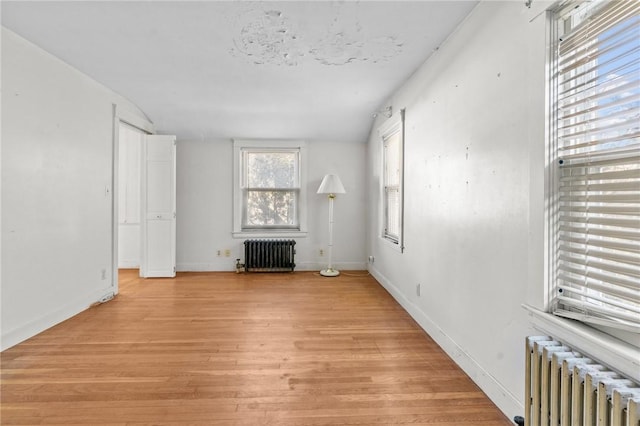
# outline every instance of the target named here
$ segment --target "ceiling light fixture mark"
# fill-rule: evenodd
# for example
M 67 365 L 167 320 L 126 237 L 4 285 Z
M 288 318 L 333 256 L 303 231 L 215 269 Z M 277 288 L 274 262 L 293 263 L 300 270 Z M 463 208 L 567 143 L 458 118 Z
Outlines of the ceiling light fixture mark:
M 239 36 L 233 39 L 235 47 L 229 50 L 230 54 L 237 57 L 246 56 L 255 64 L 266 64 L 282 66 L 296 66 L 307 53 L 319 63 L 327 66 L 342 65 L 357 62 L 369 62 L 374 63 L 387 62 L 402 52 L 403 43 L 397 41 L 396 36 L 383 36 L 372 38 L 364 37 L 362 25 L 357 17 L 346 17 L 339 9 L 324 36 L 310 40 L 305 43 L 293 29 L 294 25 L 280 10 L 253 10 L 253 16 L 247 20 L 244 14 Z
M 256 64 L 265 64 L 293 66 L 297 65 L 297 58 L 304 55 L 299 53 L 298 38 L 291 29 L 291 25 L 280 10 L 270 10 L 263 12 L 252 18 L 241 27 L 239 36 L 233 39 L 235 47 L 229 50 L 230 54 L 237 56 L 258 57 L 260 60 L 251 60 Z

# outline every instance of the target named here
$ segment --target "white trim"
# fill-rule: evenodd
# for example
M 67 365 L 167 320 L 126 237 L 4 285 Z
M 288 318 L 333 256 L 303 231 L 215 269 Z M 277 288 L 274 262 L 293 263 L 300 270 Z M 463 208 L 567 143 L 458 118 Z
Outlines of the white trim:
M 177 263 L 176 268 L 177 272 L 235 272 L 235 257 L 224 257 L 225 260 L 218 263 Z M 226 263 L 229 262 L 228 268 L 221 269 L 222 263 Z
M 116 104 L 112 104 L 112 136 L 111 151 L 112 155 L 111 162 L 111 197 L 111 268 L 111 288 L 115 295 L 119 292 L 119 279 L 118 270 L 119 266 L 118 255 L 119 233 L 119 178 L 119 168 L 120 142 L 119 138 L 120 128 L 120 119 L 117 112 L 118 108 Z
M 362 271 L 367 269 L 367 263 L 363 261 L 364 262 L 338 262 L 332 261 L 332 268 L 343 271 Z M 309 261 L 297 262 L 296 260 L 296 271 L 319 271 L 326 268 L 327 266 L 326 262 L 319 262 Z
M 373 266 L 369 264 L 369 272 L 411 316 L 420 326 L 447 354 L 481 389 L 501 411 L 509 417 L 523 414 L 524 408 L 521 399 L 511 393 L 494 377 L 485 369 L 466 351 L 461 347 L 436 324 L 428 315 L 412 302 L 392 283 Z
M 566 286 L 569 280 L 563 278 L 561 266 L 573 263 L 581 255 L 563 257 L 569 251 L 563 247 L 568 243 L 560 229 L 568 223 L 562 218 L 561 210 L 570 211 L 571 207 L 561 207 L 560 194 L 564 191 L 561 187 L 562 167 L 563 137 L 559 132 L 559 107 L 556 101 L 559 88 L 563 81 L 557 63 L 562 60 L 559 49 L 563 38 L 571 37 L 575 30 L 592 18 L 598 19 L 601 8 L 608 4 L 606 1 L 597 0 L 592 2 L 564 2 L 546 10 L 546 40 L 547 52 L 546 73 L 545 138 L 544 199 L 546 203 L 544 211 L 544 281 L 539 291 L 543 303 L 535 308 L 545 312 L 554 312 L 586 323 L 589 329 L 598 324 L 603 324 L 613 330 L 617 328 L 631 336 L 625 340 L 638 339 L 638 325 L 633 323 L 633 319 L 637 317 L 636 310 L 631 303 L 627 306 L 621 305 L 621 310 L 607 308 L 611 306 L 607 300 L 601 299 L 602 307 L 594 304 L 590 306 L 577 293 Z M 601 289 L 605 295 L 610 291 L 615 294 L 615 273 L 613 269 L 609 274 L 605 272 L 601 280 L 604 284 Z M 567 154 L 580 152 L 580 145 L 570 144 L 565 149 L 572 149 Z M 575 290 L 586 290 L 585 285 L 576 282 Z M 588 257 L 589 243 L 587 243 L 584 255 Z M 618 335 L 617 331 L 605 331 L 614 336 Z M 572 275 L 577 278 L 585 272 Z M 607 276 L 613 279 L 608 282 Z M 607 290 L 607 286 L 611 286 L 611 290 Z M 567 218 L 574 217 L 566 214 Z M 580 21 L 575 23 L 574 18 Z
M 387 238 L 382 235 L 378 235 L 378 238 L 381 240 L 383 244 L 391 249 L 396 251 L 400 253 L 404 253 L 404 247 L 401 247 L 401 246 L 400 242 L 395 242 Z M 381 227 L 383 226 L 382 224 Z
M 378 128 L 378 133 L 381 140 L 385 136 L 398 130 L 402 124 L 402 119 L 400 112 L 397 112 L 383 122 Z
M 120 144 L 119 135 L 121 122 L 134 127 L 142 131 L 150 134 L 154 132 L 153 123 L 145 117 L 142 117 L 117 104 L 112 103 L 112 126 L 113 130 L 112 139 L 112 178 L 111 182 L 112 192 L 112 222 L 111 237 L 112 251 L 111 249 L 112 261 L 111 269 L 112 275 L 112 290 L 116 295 L 119 291 L 118 273 L 119 265 L 118 255 L 119 231 L 119 184 L 119 156 Z M 133 267 L 139 268 L 139 264 Z
M 114 294 L 113 287 L 108 286 L 98 290 L 94 291 L 86 295 L 79 297 L 59 308 L 39 318 L 35 319 L 12 330 L 2 332 L 0 351 L 3 351 L 40 333 L 88 309 L 92 304 L 109 294 Z
M 545 70 L 545 131 L 544 200 L 548 200 L 544 210 L 544 281 L 541 289 L 542 295 L 543 310 L 549 310 L 552 296 L 552 290 L 556 264 L 552 245 L 555 240 L 556 203 L 557 175 L 555 171 L 556 155 L 556 127 L 554 123 L 556 118 L 556 111 L 553 105 L 555 96 L 553 91 L 555 83 L 553 76 L 556 70 L 553 69 L 555 62 L 554 57 L 555 53 L 553 47 L 557 36 L 554 23 L 553 12 L 547 9 L 545 16 L 546 22 L 545 27 L 547 56 Z
M 379 127 L 377 131 L 380 143 L 380 170 L 381 174 L 380 185 L 380 206 L 378 232 L 378 237 L 383 241 L 391 248 L 401 253 L 405 252 L 404 251 L 404 171 L 405 141 L 404 122 L 405 110 L 403 109 L 394 114 L 383 123 Z M 385 137 L 398 131 L 401 131 L 400 164 L 399 202 L 400 206 L 399 216 L 400 220 L 400 227 L 397 243 L 384 235 L 386 215 L 385 210 L 386 197 L 385 194 L 385 166 L 384 143 Z
M 230 272 L 235 271 L 235 258 L 224 258 L 227 259 L 232 259 L 228 262 L 231 266 L 227 269 L 221 269 L 221 263 L 179 263 L 177 266 L 177 271 L 182 272 Z M 366 270 L 366 262 L 339 262 L 332 265 L 341 271 L 361 271 Z M 296 263 L 295 271 L 319 271 L 327 266 L 325 263 L 308 261 L 296 262 Z
M 522 305 L 527 312 L 534 328 L 558 340 L 614 370 L 640 383 L 640 348 L 611 336 L 577 321 L 560 318 L 527 305 Z M 640 347 L 640 335 L 637 343 Z
M 134 127 L 151 134 L 155 133 L 154 124 L 146 117 L 142 117 L 121 106 L 116 105 L 116 116 L 122 121 Z
M 233 139 L 233 223 L 232 234 L 233 238 L 244 238 L 261 237 L 272 238 L 291 237 L 295 238 L 306 237 L 308 228 L 307 218 L 307 143 L 303 140 L 263 140 L 241 139 Z M 240 190 L 242 169 L 241 164 L 241 150 L 245 148 L 268 149 L 270 148 L 299 149 L 300 156 L 299 161 L 300 177 L 300 185 L 298 207 L 299 230 L 289 231 L 279 229 L 271 231 L 261 229 L 253 231 L 242 231 L 242 191 Z
M 272 232 L 267 232 L 263 230 L 257 230 L 255 231 L 246 231 L 232 232 L 232 237 L 236 239 L 267 238 L 305 238 L 308 236 L 308 232 L 300 231 L 291 231 L 275 230 Z
M 134 261 L 130 261 L 122 260 L 118 267 L 118 269 L 139 269 L 140 265 L 139 262 Z

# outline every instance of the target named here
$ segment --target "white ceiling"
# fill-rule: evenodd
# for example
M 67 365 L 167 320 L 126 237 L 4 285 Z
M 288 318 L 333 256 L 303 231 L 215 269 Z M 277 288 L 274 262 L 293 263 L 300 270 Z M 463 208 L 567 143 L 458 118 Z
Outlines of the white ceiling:
M 150 117 L 159 133 L 175 134 L 181 139 L 275 138 L 364 142 L 368 137 L 374 113 L 384 108 L 384 102 L 439 46 L 475 5 L 476 1 L 289 1 L 285 2 L 213 1 L 126 1 L 122 2 L 72 1 L 19 2 L 2 1 L 2 25 L 31 41 L 134 102 Z

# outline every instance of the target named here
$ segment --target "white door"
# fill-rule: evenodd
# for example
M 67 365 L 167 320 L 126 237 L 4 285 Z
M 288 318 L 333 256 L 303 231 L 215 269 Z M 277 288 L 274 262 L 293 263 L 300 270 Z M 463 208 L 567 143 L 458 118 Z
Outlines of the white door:
M 118 225 L 118 268 L 140 268 L 141 250 L 140 244 L 141 240 L 141 218 L 140 214 L 142 181 L 141 176 L 141 156 L 143 140 L 146 134 L 144 131 L 120 121 L 118 137 Z
M 176 249 L 176 167 L 176 140 L 175 136 L 157 135 L 146 135 L 143 144 L 142 177 L 143 175 L 141 214 L 142 218 L 141 247 L 142 248 L 140 273 L 140 277 L 175 277 Z

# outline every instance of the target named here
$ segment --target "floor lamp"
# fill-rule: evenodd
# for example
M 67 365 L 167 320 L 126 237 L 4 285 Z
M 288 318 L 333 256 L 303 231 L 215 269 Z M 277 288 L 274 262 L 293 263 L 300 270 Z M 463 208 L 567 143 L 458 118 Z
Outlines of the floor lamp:
M 333 205 L 336 194 L 342 194 L 346 192 L 338 176 L 333 174 L 329 174 L 324 177 L 320 186 L 317 192 L 319 194 L 328 194 L 329 202 L 329 233 L 328 256 L 328 265 L 327 269 L 321 270 L 320 274 L 324 276 L 331 277 L 338 276 L 340 272 L 332 267 L 332 257 L 333 235 Z

